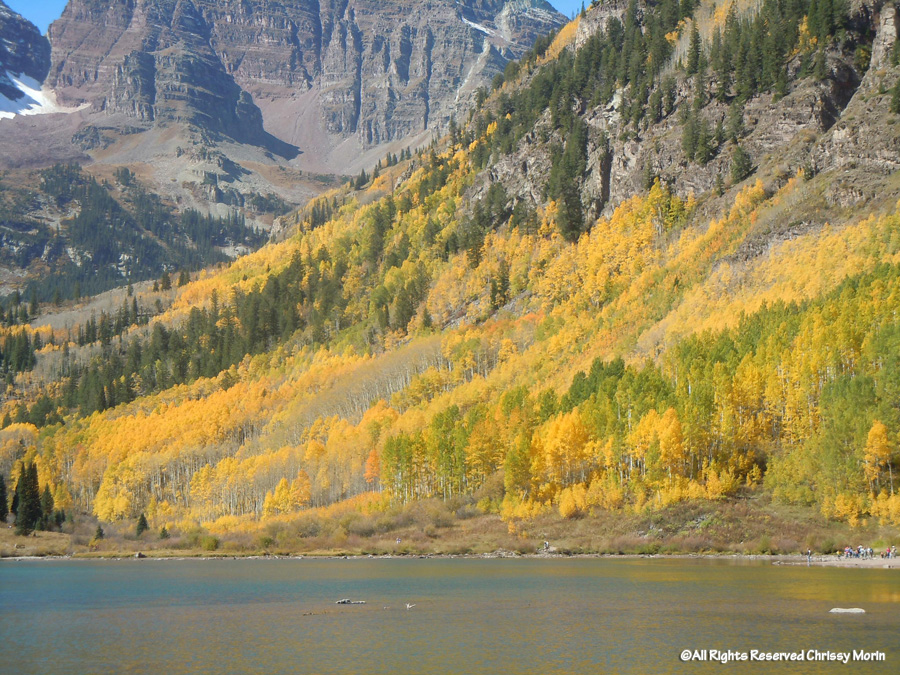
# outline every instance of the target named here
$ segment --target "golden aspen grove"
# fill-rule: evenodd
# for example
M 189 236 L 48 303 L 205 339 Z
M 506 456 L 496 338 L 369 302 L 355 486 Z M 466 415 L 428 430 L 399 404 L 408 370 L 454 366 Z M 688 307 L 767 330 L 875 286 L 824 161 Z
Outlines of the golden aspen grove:
M 600 2 L 500 77 L 464 122 L 453 121 L 448 135 L 282 217 L 286 236 L 234 261 L 195 273 L 187 284 L 165 291 L 136 290 L 142 304 L 163 301 L 150 321 L 78 346 L 71 332 L 37 315 L 26 324 L 0 328 L 3 355 L 37 346 L 34 365 L 22 361 L 9 378 L 0 417 L 0 468 L 9 486 L 32 461 L 58 508 L 115 525 L 146 516 L 152 530 L 210 533 L 221 538 L 309 527 L 309 519 L 396 513 L 415 503 L 439 503 L 500 519 L 509 534 L 528 538 L 533 522 L 579 523 L 595 517 L 659 513 L 674 506 L 758 499 L 853 528 L 869 523 L 896 532 L 900 524 L 900 188 L 896 172 L 879 173 L 863 198 L 842 203 L 827 196 L 850 181 L 847 167 L 819 168 L 810 158 L 826 131 L 798 135 L 782 152 L 758 153 L 743 167 L 742 147 L 755 148 L 751 117 L 814 86 L 817 51 L 838 29 L 808 22 L 817 3 L 798 2 L 800 16 L 777 14 L 795 33 L 778 55 L 792 76 L 780 95 L 781 62 L 745 92 L 745 68 L 722 64 L 715 45 L 776 11 L 768 0 L 749 7 L 719 2 L 698 4 L 698 17 L 659 18 L 671 1 L 647 10 L 636 66 L 609 61 L 612 45 L 631 44 L 638 18 L 628 13 L 581 39 Z M 699 129 L 678 171 L 717 171 L 717 186 L 696 190 L 659 158 L 622 197 L 591 205 L 578 190 L 618 143 L 667 143 L 683 154 L 692 123 Z M 878 73 L 869 66 L 868 105 L 899 128 L 891 93 L 900 71 L 888 54 Z M 543 182 L 536 192 L 513 181 L 525 141 L 543 147 Z M 723 127 L 739 99 L 743 127 L 713 143 L 714 118 Z M 619 105 L 608 127 L 589 111 Z M 729 15 L 748 19 L 740 30 L 730 27 Z M 561 94 L 549 81 L 569 82 Z M 695 40 L 701 65 L 691 63 Z

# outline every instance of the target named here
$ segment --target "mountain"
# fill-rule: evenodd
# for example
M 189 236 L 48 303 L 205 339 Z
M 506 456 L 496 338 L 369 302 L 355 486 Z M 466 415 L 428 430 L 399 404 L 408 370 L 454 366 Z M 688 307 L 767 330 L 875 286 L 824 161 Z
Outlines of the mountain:
M 415 143 L 426 132 L 441 131 L 508 62 L 525 52 L 536 38 L 561 26 L 563 17 L 542 0 L 489 0 L 410 2 L 279 0 L 72 0 L 48 32 L 53 56 L 47 83 L 68 106 L 89 105 L 96 141 L 81 144 L 88 153 L 136 130 L 187 125 L 204 134 L 267 148 L 284 161 L 296 158 L 292 165 L 315 171 L 350 173 L 359 171 L 359 153 L 392 142 Z M 159 135 L 150 135 L 146 144 L 157 146 Z
M 388 161 L 282 219 L 285 237 L 166 294 L 138 292 L 159 313 L 146 326 L 110 325 L 101 338 L 88 317 L 7 306 L 7 377 L 14 385 L 3 409 L 0 468 L 10 476 L 19 461 L 36 458 L 64 504 L 110 522 L 146 517 L 188 533 L 193 522 L 240 545 L 248 532 L 301 546 L 366 547 L 361 538 L 388 530 L 417 510 L 434 514 L 430 535 L 481 512 L 504 519 L 512 540 L 532 541 L 546 522 L 565 522 L 569 531 L 587 528 L 603 513 L 646 516 L 650 524 L 631 533 L 648 551 L 672 534 L 686 550 L 703 550 L 702 528 L 728 500 L 744 519 L 769 523 L 769 507 L 799 514 L 814 527 L 865 527 L 866 536 L 896 537 L 900 506 L 895 484 L 900 430 L 900 173 L 900 54 L 894 5 L 766 1 L 750 4 L 599 2 L 549 40 L 541 40 L 503 73 L 439 143 Z M 805 535 L 789 541 L 773 530 L 759 548 L 797 550 Z M 744 547 L 737 517 L 730 546 Z M 658 532 L 656 513 L 670 530 Z
M 560 25 L 562 18 L 543 1 L 440 3 L 368 2 L 150 0 L 71 0 L 45 38 L 19 16 L 3 8 L 4 60 L 8 81 L 7 118 L 0 125 L 0 164 L 14 171 L 5 183 L 11 188 L 41 184 L 36 170 L 67 163 L 86 165 L 92 175 L 109 181 L 118 166 L 137 174 L 143 186 L 179 210 L 199 209 L 225 218 L 233 208 L 250 224 L 268 229 L 285 204 L 300 205 L 335 182 L 331 173 L 348 174 L 369 167 L 391 142 L 402 148 L 443 129 L 454 112 L 462 109 L 511 59 L 523 53 L 537 37 Z M 10 284 L 33 278 L 47 261 L 33 244 L 49 236 L 24 236 L 21 223 L 8 228 L 7 243 L 16 254 L 3 256 L 4 276 Z M 48 224 L 65 220 L 54 205 L 21 196 L 12 201 L 32 206 L 15 216 Z M 184 255 L 168 260 L 155 255 L 140 277 L 185 265 Z M 93 261 L 96 251 L 76 247 L 76 256 Z M 75 261 L 64 255 L 55 268 L 68 270 Z M 276 204 L 278 213 L 261 214 L 260 206 Z M 47 297 L 48 279 L 42 277 L 40 297 Z
M 50 68 L 50 44 L 34 25 L 12 10 L 0 0 L 0 118 L 24 111 L 37 103 L 40 87 Z

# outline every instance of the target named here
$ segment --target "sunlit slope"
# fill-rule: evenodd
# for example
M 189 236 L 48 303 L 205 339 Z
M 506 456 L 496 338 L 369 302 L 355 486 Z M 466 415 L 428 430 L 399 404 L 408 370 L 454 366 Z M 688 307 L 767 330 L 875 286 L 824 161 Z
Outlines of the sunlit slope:
M 684 499 L 722 499 L 746 489 L 765 490 L 781 501 L 814 505 L 828 516 L 854 521 L 869 514 L 900 523 L 900 498 L 893 496 L 900 420 L 900 219 L 894 176 L 883 172 L 875 196 L 842 204 L 822 198 L 840 181 L 856 180 L 851 168 L 807 172 L 801 160 L 788 172 L 778 156 L 760 159 L 708 191 L 678 191 L 650 174 L 646 186 L 594 213 L 574 209 L 564 172 L 580 168 L 579 181 L 597 167 L 590 153 L 580 159 L 570 141 L 584 131 L 577 120 L 548 167 L 553 175 L 538 202 L 522 197 L 526 185 L 495 179 L 515 132 L 496 115 L 504 94 L 538 81 L 541 68 L 532 64 L 500 86 L 468 124 L 453 131 L 445 144 L 388 166 L 351 188 L 325 196 L 294 217 L 294 234 L 180 289 L 171 309 L 149 329 L 158 359 L 89 366 L 81 380 L 95 378 L 101 392 L 55 426 L 12 425 L 0 432 L 4 461 L 36 457 L 42 477 L 54 485 L 57 502 L 92 511 L 105 521 L 146 514 L 160 522 L 199 521 L 225 528 L 375 492 L 386 501 L 484 494 L 480 507 L 520 520 L 550 508 L 569 518 L 593 509 L 652 509 Z M 561 134 L 548 108 L 535 123 L 534 139 L 545 125 L 551 142 Z M 891 98 L 885 91 L 866 100 L 886 119 Z

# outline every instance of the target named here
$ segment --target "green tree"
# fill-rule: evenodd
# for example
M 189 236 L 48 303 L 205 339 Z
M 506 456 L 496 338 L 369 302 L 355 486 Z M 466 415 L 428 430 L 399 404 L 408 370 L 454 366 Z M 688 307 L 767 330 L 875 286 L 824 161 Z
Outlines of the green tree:
M 709 126 L 705 121 L 699 120 L 697 127 L 698 127 L 694 157 L 697 163 L 701 165 L 706 165 L 712 158 L 714 150 L 711 144 L 712 141 Z
M 26 535 L 32 532 L 41 517 L 41 511 L 40 494 L 38 485 L 37 466 L 32 462 L 28 467 L 22 465 L 16 489 L 18 498 L 16 524 L 16 534 Z
M 159 539 L 163 540 L 169 539 L 170 535 L 165 525 L 163 525 L 160 530 L 159 535 Z
M 733 152 L 731 168 L 731 176 L 733 184 L 739 183 L 751 174 L 753 169 L 751 156 L 738 144 Z
M 141 513 L 137 523 L 136 530 L 136 534 L 139 538 L 145 531 L 149 530 L 149 526 L 144 513 Z
M 104 539 L 105 535 L 104 530 L 103 530 L 101 525 L 99 523 L 98 525 L 95 532 L 94 537 L 95 540 L 100 540 Z
M 54 500 L 48 483 L 46 484 L 41 496 L 41 508 L 44 519 L 49 523 L 54 511 Z
M 9 512 L 9 508 L 6 485 L 5 481 L 2 475 L 0 475 L 0 523 L 4 523 Z
M 697 72 L 699 64 L 702 46 L 700 37 L 696 22 L 692 20 L 691 25 L 690 41 L 686 66 L 686 74 L 691 75 Z
M 900 113 L 900 79 L 891 90 L 890 112 L 895 113 Z M 900 43 L 900 40 L 897 41 Z

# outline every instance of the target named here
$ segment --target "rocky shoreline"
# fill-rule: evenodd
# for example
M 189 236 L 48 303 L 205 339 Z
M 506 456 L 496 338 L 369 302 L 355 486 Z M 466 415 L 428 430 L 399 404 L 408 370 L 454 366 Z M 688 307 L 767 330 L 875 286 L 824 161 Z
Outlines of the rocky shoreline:
M 551 551 L 529 554 L 523 554 L 512 551 L 498 550 L 493 552 L 478 554 L 372 554 L 350 555 L 331 552 L 291 555 L 264 554 L 242 555 L 214 555 L 202 554 L 156 555 L 152 552 L 139 554 L 107 553 L 102 555 L 82 554 L 58 556 L 17 556 L 0 558 L 0 561 L 20 562 L 25 561 L 116 561 L 141 560 L 170 561 L 198 560 L 205 561 L 228 560 L 329 560 L 374 560 L 433 559 L 469 559 L 473 560 L 496 559 L 592 559 L 615 560 L 704 560 L 740 563 L 751 562 L 769 562 L 774 565 L 828 567 L 867 569 L 900 569 L 900 558 L 884 559 L 879 557 L 864 559 L 842 558 L 832 555 L 813 555 L 809 561 L 805 555 L 692 554 L 568 554 Z

